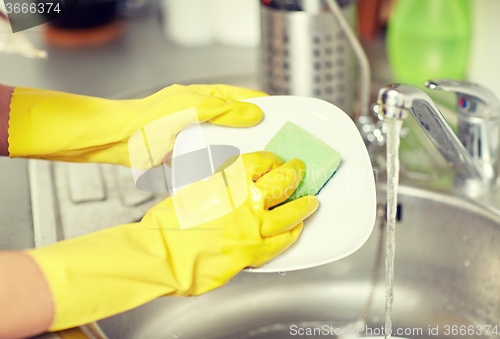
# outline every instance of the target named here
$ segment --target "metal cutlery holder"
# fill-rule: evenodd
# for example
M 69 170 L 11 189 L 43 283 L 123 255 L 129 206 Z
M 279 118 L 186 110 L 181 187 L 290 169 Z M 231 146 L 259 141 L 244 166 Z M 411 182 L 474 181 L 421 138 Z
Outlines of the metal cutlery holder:
M 339 107 L 352 117 L 355 94 L 356 74 L 356 59 L 343 32 L 330 11 L 321 11 L 317 13 L 312 13 L 305 11 L 289 11 L 281 9 L 277 9 L 261 4 L 261 32 L 262 36 L 261 49 L 261 75 L 262 87 L 265 92 L 275 95 L 294 95 L 315 97 L 331 102 Z M 355 21 L 356 7 L 353 2 L 344 3 L 341 10 L 348 23 L 352 28 Z

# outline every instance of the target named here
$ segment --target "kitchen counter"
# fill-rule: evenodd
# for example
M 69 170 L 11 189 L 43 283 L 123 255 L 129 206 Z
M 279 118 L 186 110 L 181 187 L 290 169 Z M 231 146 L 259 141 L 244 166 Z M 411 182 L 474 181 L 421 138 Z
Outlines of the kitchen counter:
M 18 159 L 12 160 L 8 158 L 0 157 L 0 213 L 1 217 L 0 228 L 0 250 L 8 249 L 17 250 L 34 247 L 34 234 L 31 210 L 28 176 L 27 161 L 23 159 Z
M 48 50 L 49 58 L 45 60 L 36 60 L 1 54 L 0 64 L 4 65 L 0 74 L 0 82 L 9 85 L 34 87 L 71 92 L 81 94 L 107 97 L 159 85 L 164 85 L 182 81 L 201 79 L 214 76 L 255 73 L 257 66 L 257 50 L 233 48 L 218 46 L 199 48 L 184 48 L 174 45 L 166 40 L 162 32 L 161 21 L 156 11 L 147 17 L 127 19 L 125 33 L 119 40 L 102 47 L 83 50 L 63 50 L 45 46 L 42 39 L 42 30 L 38 27 L 26 32 L 39 48 Z

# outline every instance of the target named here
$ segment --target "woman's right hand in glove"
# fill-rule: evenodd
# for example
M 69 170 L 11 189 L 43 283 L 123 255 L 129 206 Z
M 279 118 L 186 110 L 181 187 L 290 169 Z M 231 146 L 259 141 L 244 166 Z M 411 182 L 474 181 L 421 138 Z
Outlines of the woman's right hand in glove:
M 43 248 L 26 252 L 38 264 L 48 283 L 54 304 L 55 315 L 50 330 L 57 330 L 84 324 L 128 310 L 161 296 L 187 296 L 198 295 L 224 285 L 245 267 L 258 267 L 284 251 L 298 238 L 303 226 L 303 221 L 317 209 L 319 200 L 314 196 L 307 196 L 279 206 L 291 195 L 301 182 L 305 173 L 305 164 L 297 159 L 284 163 L 282 159 L 268 152 L 258 152 L 241 155 L 222 171 L 216 173 L 206 181 L 199 181 L 188 186 L 175 195 L 154 206 L 140 222 L 118 226 L 62 242 Z

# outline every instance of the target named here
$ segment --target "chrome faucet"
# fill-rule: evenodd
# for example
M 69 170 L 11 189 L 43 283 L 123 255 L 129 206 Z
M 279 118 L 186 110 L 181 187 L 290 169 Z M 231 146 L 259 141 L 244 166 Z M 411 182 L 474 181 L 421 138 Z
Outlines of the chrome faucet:
M 398 84 L 384 87 L 378 93 L 379 114 L 386 118 L 405 118 L 408 111 L 414 116 L 430 139 L 456 173 L 455 180 L 455 187 L 467 195 L 473 196 L 490 189 L 496 184 L 498 171 L 500 120 L 500 103 L 493 93 L 487 89 L 477 85 L 461 81 L 439 79 L 427 81 L 425 85 L 428 89 L 451 91 L 455 92 L 457 96 L 458 120 L 458 137 L 453 131 L 435 104 L 428 95 L 421 90 L 411 86 Z

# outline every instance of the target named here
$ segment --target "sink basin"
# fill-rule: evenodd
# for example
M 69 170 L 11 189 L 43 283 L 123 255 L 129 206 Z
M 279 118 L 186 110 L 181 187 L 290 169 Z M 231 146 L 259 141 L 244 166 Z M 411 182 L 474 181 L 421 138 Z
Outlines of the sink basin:
M 384 320 L 384 301 L 385 287 L 384 260 L 375 263 L 382 226 L 376 227 L 367 243 L 357 252 L 342 260 L 321 267 L 284 274 L 242 272 L 225 286 L 201 296 L 188 298 L 164 297 L 132 310 L 101 321 L 99 325 L 110 339 L 169 338 L 271 338 L 276 339 L 297 337 L 299 328 L 321 328 L 326 325 L 335 328 L 347 328 L 358 319 L 373 292 L 373 299 L 366 318 L 366 327 L 373 332 L 359 332 L 360 336 L 378 335 Z M 399 192 L 400 218 L 397 224 L 397 238 L 393 327 L 395 331 L 399 328 L 404 331 L 393 335 L 410 338 L 485 338 L 486 325 L 491 325 L 489 335 L 497 324 L 500 331 L 500 215 L 459 198 L 418 188 L 402 185 Z M 385 205 L 385 187 L 381 184 L 377 188 L 379 204 Z M 374 265 L 379 274 L 374 282 Z M 303 336 L 307 338 L 324 337 L 319 335 Z M 429 328 L 434 330 L 433 335 L 429 334 Z

